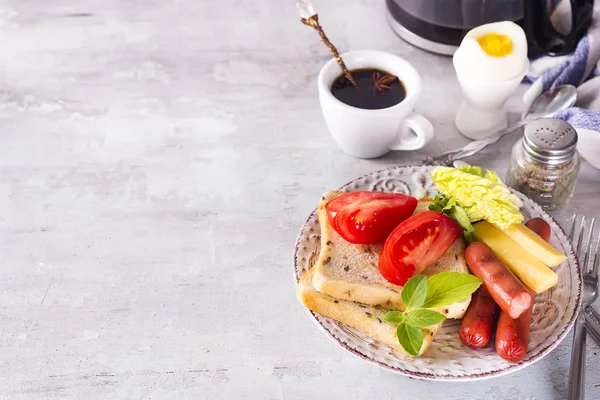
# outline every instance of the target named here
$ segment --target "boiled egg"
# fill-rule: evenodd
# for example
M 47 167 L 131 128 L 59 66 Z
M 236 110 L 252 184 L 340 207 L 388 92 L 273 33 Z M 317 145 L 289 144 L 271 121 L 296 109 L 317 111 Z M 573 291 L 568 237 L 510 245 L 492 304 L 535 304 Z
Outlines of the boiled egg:
M 475 80 L 494 82 L 509 80 L 522 76 L 528 64 L 527 55 L 527 43 L 525 33 L 519 25 L 509 21 L 505 21 L 478 26 L 466 34 L 454 56 L 454 65 L 457 73 Z

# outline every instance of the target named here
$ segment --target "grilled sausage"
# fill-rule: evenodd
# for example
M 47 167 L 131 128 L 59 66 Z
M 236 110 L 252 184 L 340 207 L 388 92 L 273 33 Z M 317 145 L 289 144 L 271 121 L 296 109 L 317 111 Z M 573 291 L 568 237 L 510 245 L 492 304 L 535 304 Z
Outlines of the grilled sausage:
M 499 308 L 491 296 L 486 286 L 482 284 L 474 294 L 470 304 L 463 318 L 461 323 L 459 335 L 462 343 L 467 346 L 474 349 L 480 348 L 486 346 L 491 338 L 495 324 L 497 320 Z
M 530 332 L 533 305 L 526 310 L 516 319 L 511 318 L 508 314 L 502 311 L 499 318 L 496 331 L 496 337 L 495 341 L 496 351 L 502 358 L 508 361 L 515 362 L 521 361 L 526 355 Z
M 544 241 L 549 242 L 550 237 L 551 233 L 551 229 L 548 223 L 544 219 L 540 218 L 531 218 L 525 225 L 530 229 L 539 235 Z
M 465 257 L 468 266 L 472 273 L 481 279 L 487 288 L 490 294 L 499 307 L 512 318 L 517 318 L 533 304 L 533 296 L 528 290 L 515 276 L 496 256 L 488 246 L 481 242 L 473 242 L 466 248 Z

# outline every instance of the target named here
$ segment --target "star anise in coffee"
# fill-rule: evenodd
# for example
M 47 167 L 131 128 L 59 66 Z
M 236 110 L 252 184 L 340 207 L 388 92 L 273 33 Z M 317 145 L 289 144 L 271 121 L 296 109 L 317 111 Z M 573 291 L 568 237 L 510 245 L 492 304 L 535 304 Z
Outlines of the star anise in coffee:
M 358 86 L 353 86 L 347 79 L 344 74 L 340 74 L 333 82 L 331 86 L 331 93 L 336 99 L 345 104 L 357 108 L 374 110 L 392 107 L 404 100 L 406 96 L 406 90 L 399 78 L 383 70 L 372 68 L 358 68 L 351 71 L 352 75 Z
M 378 92 L 381 94 L 386 91 L 391 89 L 389 85 L 399 78 L 393 75 L 382 75 L 379 71 L 374 71 L 372 76 L 373 84 L 373 90 Z

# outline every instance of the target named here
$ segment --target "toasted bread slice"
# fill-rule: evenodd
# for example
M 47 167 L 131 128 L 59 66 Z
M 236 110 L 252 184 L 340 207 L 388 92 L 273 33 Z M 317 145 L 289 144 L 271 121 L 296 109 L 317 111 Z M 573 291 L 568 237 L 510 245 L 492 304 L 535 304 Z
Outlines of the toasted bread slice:
M 318 214 L 321 231 L 321 245 L 320 254 L 315 266 L 312 280 L 314 288 L 323 294 L 342 300 L 354 301 L 370 305 L 381 305 L 388 309 L 397 310 L 404 310 L 405 306 L 402 301 L 401 294 L 402 287 L 389 282 L 379 273 L 378 262 L 382 245 L 358 245 L 352 244 L 343 239 L 329 224 L 325 208 L 326 202 L 344 193 L 339 191 L 330 191 L 324 195 L 318 207 Z M 463 238 L 459 237 L 433 266 L 426 269 L 423 273 L 428 276 L 445 271 L 469 273 L 464 257 L 465 245 Z M 470 302 L 471 296 L 464 300 L 438 310 L 443 313 L 449 318 L 462 318 Z M 420 199 L 415 213 L 427 210 L 431 203 L 431 199 Z
M 310 310 L 343 323 L 364 333 L 374 339 L 382 342 L 410 357 L 399 343 L 395 326 L 383 321 L 383 317 L 389 310 L 379 306 L 371 306 L 349 301 L 339 300 L 316 291 L 312 284 L 314 269 L 313 267 L 302 276 L 296 290 L 296 297 Z M 423 354 L 429 347 L 433 339 L 441 327 L 442 323 L 424 329 L 424 340 L 419 355 Z

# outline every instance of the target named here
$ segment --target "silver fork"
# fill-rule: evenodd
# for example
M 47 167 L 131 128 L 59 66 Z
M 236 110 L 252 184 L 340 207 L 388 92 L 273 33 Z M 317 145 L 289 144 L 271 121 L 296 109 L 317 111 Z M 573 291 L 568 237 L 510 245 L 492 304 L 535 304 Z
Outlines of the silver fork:
M 579 255 L 579 261 L 584 260 L 582 264 L 583 276 L 583 292 L 582 307 L 576 321 L 573 341 L 569 379 L 568 400 L 584 400 L 585 355 L 584 351 L 586 347 L 585 320 L 585 309 L 596 299 L 598 292 L 598 269 L 600 257 L 598 256 L 598 252 L 600 241 L 596 241 L 593 266 L 591 261 L 593 242 L 593 233 L 595 220 L 593 217 L 588 228 L 586 228 L 585 215 L 581 219 L 580 229 L 575 253 Z M 577 213 L 573 217 L 573 221 L 570 234 L 571 241 L 574 242 L 577 222 Z M 585 249 L 583 248 L 583 237 L 586 231 L 588 231 L 587 240 Z
M 600 315 L 590 304 L 585 310 L 585 315 L 586 333 L 593 338 L 596 344 L 600 346 Z M 597 257 L 599 257 L 598 254 L 597 252 Z

